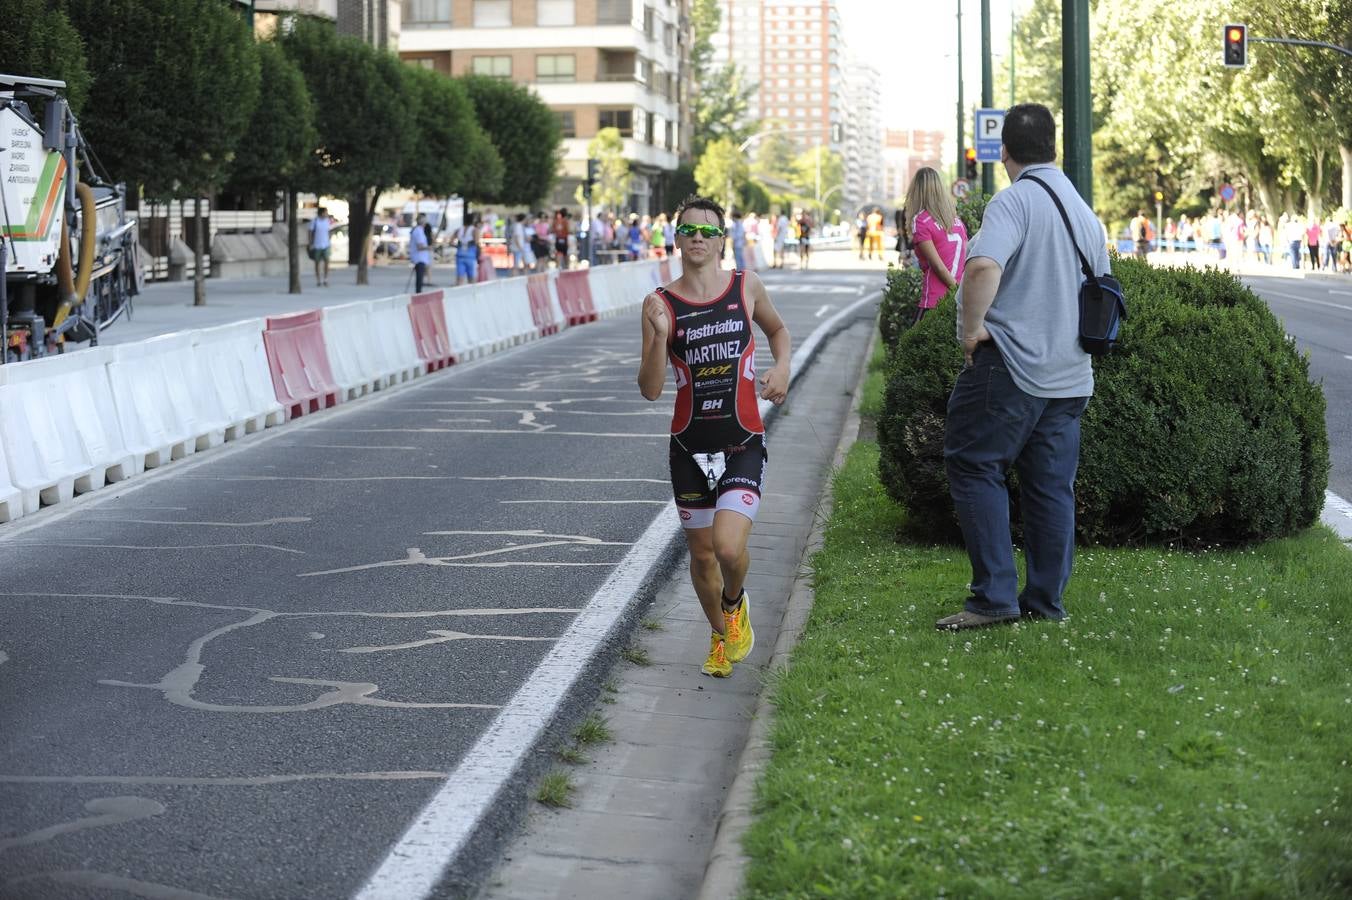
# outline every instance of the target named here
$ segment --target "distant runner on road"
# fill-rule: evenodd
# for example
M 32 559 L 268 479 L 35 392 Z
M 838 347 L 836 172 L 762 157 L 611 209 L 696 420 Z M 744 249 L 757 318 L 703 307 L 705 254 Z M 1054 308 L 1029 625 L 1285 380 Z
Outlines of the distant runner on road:
M 689 548 L 692 582 L 712 629 L 709 654 L 700 671 L 717 678 L 730 676 L 733 664 L 750 654 L 754 641 L 744 580 L 750 563 L 747 542 L 759 506 L 768 456 L 758 404 L 752 322 L 760 327 L 770 345 L 775 365 L 759 378 L 760 397 L 781 405 L 789 387 L 791 338 L 758 276 L 738 270 L 725 274 L 720 266 L 726 235 L 723 209 L 711 200 L 693 196 L 684 201 L 676 216 L 676 246 L 681 250 L 682 276 L 645 297 L 642 319 L 642 356 L 637 380 L 643 397 L 655 401 L 663 395 L 666 360 L 671 359 L 677 390 L 669 451 L 670 469 L 676 505 Z

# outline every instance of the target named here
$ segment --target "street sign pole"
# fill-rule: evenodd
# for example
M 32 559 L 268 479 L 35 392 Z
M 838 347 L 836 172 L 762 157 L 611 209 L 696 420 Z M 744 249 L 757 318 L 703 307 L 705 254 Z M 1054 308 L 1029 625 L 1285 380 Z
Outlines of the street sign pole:
M 962 0 L 957 0 L 957 69 L 958 73 L 957 96 L 956 160 L 955 176 L 961 177 L 964 168 L 965 136 L 965 115 L 963 91 L 962 44 Z
M 1087 204 L 1092 205 L 1092 164 L 1090 74 L 1089 59 L 1089 0 L 1063 0 L 1062 36 L 1064 119 L 1063 151 L 1065 172 Z
M 982 109 L 989 109 L 993 103 L 993 83 L 991 47 L 990 0 L 981 0 L 982 86 Z M 982 166 L 982 192 L 989 196 L 994 194 L 994 165 L 986 161 Z

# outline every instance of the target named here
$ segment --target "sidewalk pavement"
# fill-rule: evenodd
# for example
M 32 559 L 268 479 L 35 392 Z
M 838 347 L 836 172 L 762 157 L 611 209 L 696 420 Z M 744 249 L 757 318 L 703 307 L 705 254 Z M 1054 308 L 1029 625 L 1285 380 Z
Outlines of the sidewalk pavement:
M 765 684 L 802 628 L 811 605 L 810 539 L 821 519 L 839 444 L 854 439 L 849 421 L 872 335 L 876 306 L 871 305 L 831 339 L 770 426 L 767 489 L 749 544 L 752 558 L 747 584 L 757 644 L 729 679 L 711 679 L 699 673 L 708 649 L 708 626 L 687 575 L 686 555 L 658 591 L 645 620 L 660 630 L 635 632 L 634 642 L 645 650 L 651 665 L 639 666 L 618 659 L 597 711 L 607 719 L 613 742 L 580 749 L 591 761 L 565 769 L 576 786 L 572 808 L 555 811 L 537 804 L 479 896 L 487 900 L 617 897 L 658 900 L 735 894 L 745 873 L 739 840 L 747 825 L 755 779 L 764 764 L 768 706 Z M 776 455 L 775 446 L 793 447 L 793 454 Z
M 1337 282 L 1352 282 L 1352 274 L 1323 270 L 1293 269 L 1288 260 L 1274 253 L 1274 261 L 1271 265 L 1246 257 L 1229 257 L 1220 260 L 1213 251 L 1172 252 L 1168 251 L 1153 251 L 1147 255 L 1147 261 L 1156 266 L 1182 266 L 1189 265 L 1195 268 L 1213 267 L 1229 271 L 1238 276 L 1255 276 L 1300 279 L 1327 279 Z

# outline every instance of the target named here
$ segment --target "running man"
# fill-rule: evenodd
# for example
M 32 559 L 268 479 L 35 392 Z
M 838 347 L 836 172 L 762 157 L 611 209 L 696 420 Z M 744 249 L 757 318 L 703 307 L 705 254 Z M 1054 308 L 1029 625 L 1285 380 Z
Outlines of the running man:
M 715 677 L 730 677 L 733 664 L 749 655 L 755 642 L 744 581 L 750 562 L 747 543 L 760 501 L 768 456 L 757 397 L 752 322 L 759 326 L 768 341 L 775 363 L 759 380 L 759 397 L 782 405 L 789 387 L 791 340 L 758 275 L 735 270 L 725 275 L 720 265 L 726 236 L 723 209 L 712 200 L 691 196 L 676 214 L 676 246 L 682 251 L 682 276 L 645 297 L 642 319 L 642 356 L 637 380 L 642 396 L 653 402 L 663 395 L 666 361 L 670 359 L 677 388 L 669 451 L 670 469 L 677 509 L 689 547 L 691 579 L 712 630 L 709 654 L 700 671 Z

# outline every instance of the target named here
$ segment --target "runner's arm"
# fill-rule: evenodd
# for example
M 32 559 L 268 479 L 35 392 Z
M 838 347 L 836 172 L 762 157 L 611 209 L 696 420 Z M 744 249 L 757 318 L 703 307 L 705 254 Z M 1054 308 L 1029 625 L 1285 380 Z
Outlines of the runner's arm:
M 641 319 L 642 335 L 642 353 L 637 380 L 641 394 L 650 401 L 658 400 L 662 395 L 666 377 L 666 363 L 667 337 L 670 327 L 666 305 L 656 293 L 650 293 L 644 301 Z
M 763 386 L 760 396 L 778 405 L 783 403 L 786 397 L 790 379 L 791 337 L 787 328 L 771 301 L 763 283 L 755 273 L 746 273 L 753 303 L 753 320 L 766 336 L 775 364 L 758 379 Z

